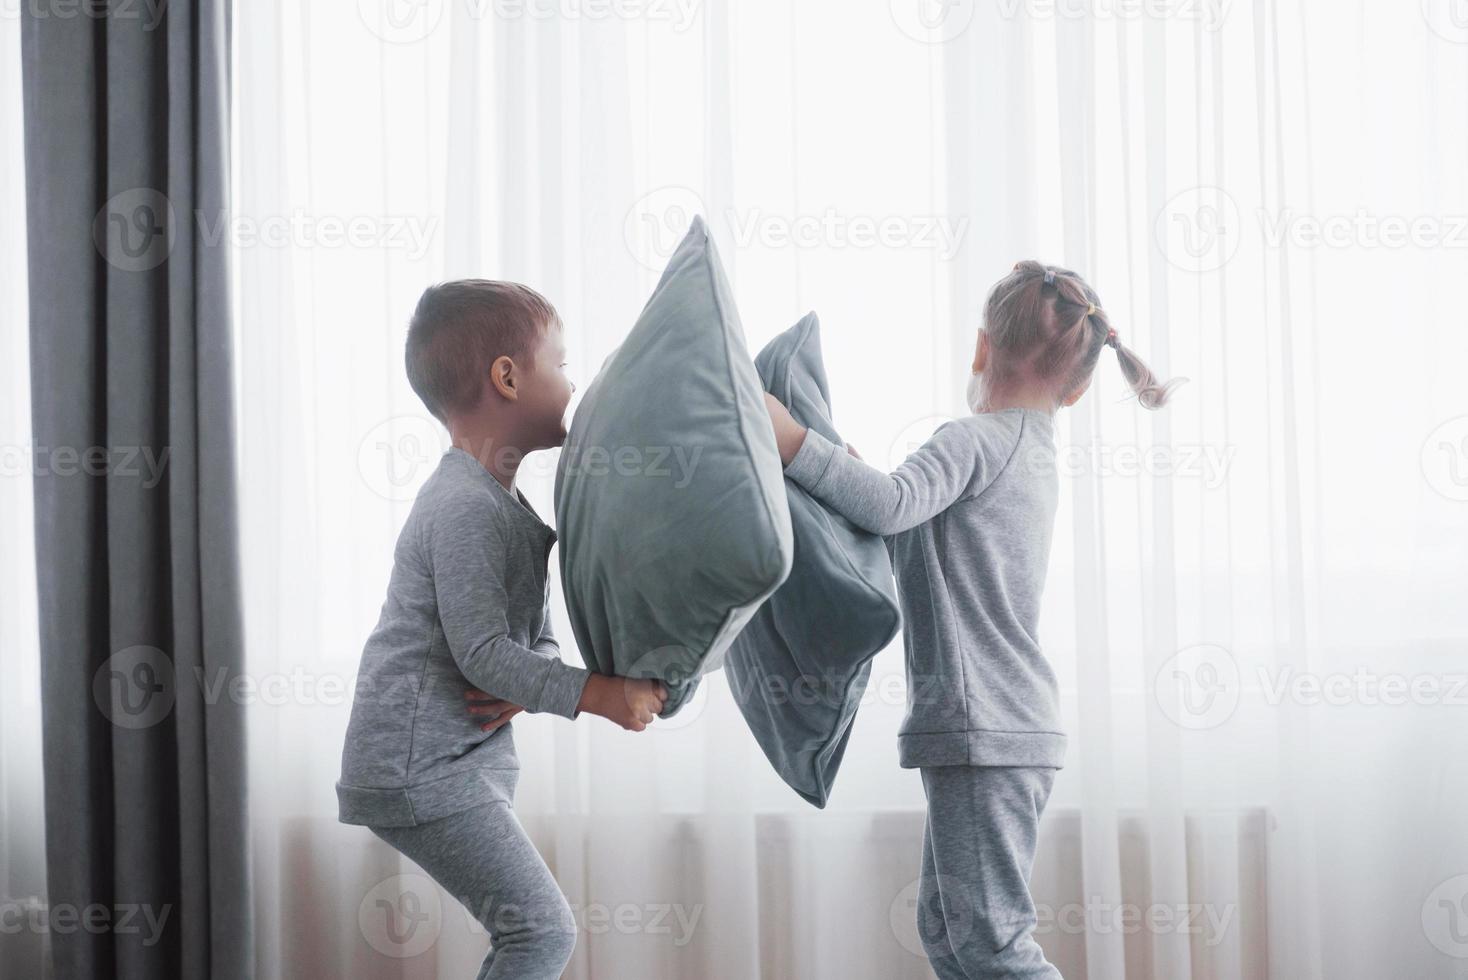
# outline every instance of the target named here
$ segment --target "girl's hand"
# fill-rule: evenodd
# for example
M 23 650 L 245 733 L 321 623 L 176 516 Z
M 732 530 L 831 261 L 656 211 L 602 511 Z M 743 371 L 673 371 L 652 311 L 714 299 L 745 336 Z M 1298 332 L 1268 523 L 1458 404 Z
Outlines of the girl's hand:
M 504 700 L 498 699 L 488 693 L 475 689 L 471 689 L 465 692 L 468 713 L 477 720 L 486 719 L 480 726 L 482 732 L 492 732 L 505 725 L 517 714 L 523 711 L 523 707 Z
M 795 457 L 804 441 L 807 429 L 797 422 L 782 403 L 772 395 L 765 393 L 766 406 L 771 418 L 780 457 L 783 465 L 788 465 Z

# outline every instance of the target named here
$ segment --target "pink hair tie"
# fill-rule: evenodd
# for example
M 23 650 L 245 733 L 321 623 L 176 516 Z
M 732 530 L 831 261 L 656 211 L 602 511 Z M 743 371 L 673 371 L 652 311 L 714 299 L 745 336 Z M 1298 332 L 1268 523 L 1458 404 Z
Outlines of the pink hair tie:
M 1105 344 L 1115 348 L 1117 343 L 1117 334 L 1115 329 L 1109 329 L 1106 337 Z

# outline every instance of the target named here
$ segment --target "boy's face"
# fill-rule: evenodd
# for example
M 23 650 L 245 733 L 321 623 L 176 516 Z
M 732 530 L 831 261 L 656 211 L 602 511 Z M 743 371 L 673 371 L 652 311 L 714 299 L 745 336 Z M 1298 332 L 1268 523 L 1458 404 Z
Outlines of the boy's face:
M 562 324 L 558 318 L 542 333 L 539 344 L 533 355 L 522 398 L 531 445 L 524 448 L 555 448 L 563 444 L 567 434 L 565 415 L 574 387 L 565 373 L 567 355 Z

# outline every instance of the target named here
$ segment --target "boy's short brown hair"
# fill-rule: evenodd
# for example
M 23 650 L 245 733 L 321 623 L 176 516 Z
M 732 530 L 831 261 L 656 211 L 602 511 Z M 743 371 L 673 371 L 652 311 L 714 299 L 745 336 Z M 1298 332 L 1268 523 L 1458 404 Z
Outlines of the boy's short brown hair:
M 418 303 L 409 326 L 405 356 L 409 385 L 437 419 L 446 423 L 448 413 L 471 410 L 477 403 L 484 380 L 497 357 L 526 358 L 534 351 L 543 333 L 560 318 L 551 303 L 535 291 L 517 283 L 465 278 L 427 287 Z

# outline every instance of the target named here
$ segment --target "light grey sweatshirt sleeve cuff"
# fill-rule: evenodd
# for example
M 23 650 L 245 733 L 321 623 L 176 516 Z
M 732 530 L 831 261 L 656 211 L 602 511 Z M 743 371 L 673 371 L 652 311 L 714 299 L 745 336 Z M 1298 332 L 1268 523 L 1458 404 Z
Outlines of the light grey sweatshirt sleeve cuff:
M 803 443 L 795 456 L 785 468 L 785 475 L 807 490 L 814 493 L 830 466 L 833 456 L 837 452 L 844 452 L 844 447 L 839 449 L 829 440 L 813 429 L 807 429 Z
M 583 691 L 590 676 L 590 670 L 571 666 L 557 659 L 549 670 L 535 711 L 554 714 L 569 719 L 575 719 Z

